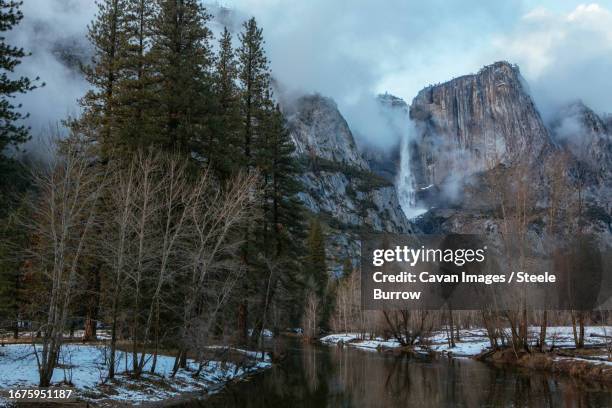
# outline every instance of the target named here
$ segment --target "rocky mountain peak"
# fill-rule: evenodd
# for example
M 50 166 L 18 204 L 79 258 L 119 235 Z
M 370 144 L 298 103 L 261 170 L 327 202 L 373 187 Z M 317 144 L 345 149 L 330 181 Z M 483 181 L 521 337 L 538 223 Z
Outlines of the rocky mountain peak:
M 559 137 L 564 136 L 558 134 L 561 126 L 563 126 L 563 122 L 571 119 L 575 121 L 575 125 L 580 125 L 581 128 L 576 130 L 586 131 L 597 134 L 608 133 L 609 124 L 602 118 L 580 100 L 577 100 L 561 108 L 553 121 L 551 126 L 555 140 Z
M 295 146 L 297 154 L 321 158 L 335 162 L 357 167 L 367 171 L 368 167 L 358 150 L 352 133 L 346 121 L 339 111 L 337 105 L 332 99 L 316 94 L 301 97 L 292 103 L 287 104 L 285 111 Z
M 608 183 L 612 176 L 612 130 L 611 123 L 597 114 L 581 101 L 576 101 L 561 108 L 551 124 L 551 131 L 553 139 L 558 146 L 569 150 L 576 159 L 588 166 L 599 183 Z
M 425 186 L 444 183 L 448 178 L 464 177 L 479 171 L 486 170 L 500 163 L 510 164 L 518 160 L 536 161 L 551 144 L 548 132 L 520 74 L 518 67 L 502 61 L 482 68 L 478 73 L 459 77 L 445 83 L 427 87 L 418 93 L 410 108 L 410 115 L 417 127 L 417 149 L 414 153 L 413 165 L 418 184 Z
M 400 109 L 408 112 L 408 104 L 401 98 L 394 95 L 387 93 L 377 95 L 378 101 L 382 106 L 395 109 Z

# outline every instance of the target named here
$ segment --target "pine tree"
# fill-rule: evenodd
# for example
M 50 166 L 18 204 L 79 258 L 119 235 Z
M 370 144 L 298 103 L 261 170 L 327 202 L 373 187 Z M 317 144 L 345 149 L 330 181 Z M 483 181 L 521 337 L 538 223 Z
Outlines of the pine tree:
M 0 217 L 4 217 L 9 209 L 14 203 L 10 200 L 17 191 L 21 191 L 27 186 L 27 181 L 23 175 L 24 171 L 18 163 L 6 155 L 8 147 L 16 149 L 30 138 L 29 133 L 29 128 L 21 122 L 30 115 L 19 112 L 21 105 L 15 105 L 12 101 L 17 94 L 23 94 L 33 90 L 37 87 L 35 83 L 39 78 L 33 81 L 27 77 L 23 76 L 12 78 L 12 74 L 23 58 L 29 55 L 24 49 L 8 44 L 5 40 L 4 34 L 20 23 L 23 17 L 22 13 L 19 9 L 23 2 L 17 1 L 9 1 L 1 0 L 0 5 L 0 136 Z
M 253 18 L 243 24 L 243 31 L 240 35 L 240 46 L 238 50 L 238 80 L 240 88 L 240 113 L 242 121 L 238 140 L 243 161 L 242 166 L 248 169 L 255 168 L 260 176 L 261 184 L 261 217 L 259 222 L 248 229 L 244 257 L 248 272 L 248 281 L 242 289 L 246 297 L 259 299 L 254 310 L 254 326 L 256 335 L 260 332 L 271 304 L 280 303 L 293 314 L 292 309 L 296 309 L 294 289 L 299 288 L 301 266 L 297 260 L 301 258 L 304 228 L 301 221 L 303 210 L 297 195 L 301 187 L 297 180 L 298 167 L 294 154 L 294 148 L 282 112 L 273 100 L 269 67 L 264 48 L 263 33 Z M 246 306 L 246 301 L 239 306 L 239 330 L 244 333 Z M 270 262 L 275 265 L 282 265 L 282 273 L 274 273 L 269 270 Z M 276 299 L 277 292 L 281 293 L 280 299 Z
M 325 239 L 320 221 L 316 218 L 310 221 L 310 226 L 306 244 L 307 254 L 304 263 L 304 273 L 307 280 L 311 280 L 316 285 L 316 292 L 321 300 L 324 296 L 327 286 L 328 278 L 328 274 L 326 258 Z
M 256 19 L 252 18 L 243 24 L 243 31 L 240 35 L 240 47 L 238 51 L 239 72 L 238 76 L 241 88 L 240 106 L 243 123 L 242 129 L 244 162 L 249 167 L 254 167 L 253 146 L 261 135 L 263 126 L 263 117 L 267 114 L 266 110 L 270 108 L 270 75 L 268 61 L 263 47 L 264 43 L 262 29 L 257 27 Z
M 155 19 L 152 51 L 154 64 L 160 83 L 159 95 L 160 119 L 163 125 L 160 143 L 163 147 L 184 152 L 191 152 L 193 148 L 202 156 L 207 155 L 203 148 L 208 137 L 212 105 L 212 77 L 213 57 L 210 41 L 212 34 L 206 25 L 211 17 L 197 0 L 160 0 L 158 13 Z
M 325 238 L 320 221 L 316 218 L 310 221 L 310 227 L 306 243 L 306 256 L 304 260 L 304 279 L 305 283 L 304 287 L 305 293 L 303 298 L 307 299 L 309 293 L 316 295 L 319 304 L 317 308 L 318 312 L 317 321 L 319 327 L 326 329 L 328 325 L 329 318 L 334 307 L 333 300 L 333 292 L 330 288 L 327 268 L 325 244 Z
M 260 325 L 263 317 L 262 305 L 266 302 L 267 285 L 263 285 L 267 271 L 261 257 L 270 258 L 271 254 L 268 240 L 269 220 L 269 206 L 267 189 L 269 189 L 269 175 L 268 162 L 265 158 L 266 151 L 261 149 L 269 136 L 266 132 L 266 126 L 270 124 L 269 117 L 271 102 L 270 76 L 267 57 L 263 48 L 263 31 L 257 27 L 256 19 L 252 18 L 243 24 L 243 32 L 239 34 L 240 45 L 238 49 L 238 79 L 240 90 L 240 99 L 239 103 L 241 120 L 240 130 L 241 142 L 240 154 L 237 158 L 241 167 L 250 170 L 257 168 L 262 180 L 262 187 L 266 191 L 263 195 L 261 208 L 264 214 L 261 223 L 247 227 L 244 232 L 245 238 L 242 257 L 246 268 L 246 277 L 240 290 L 240 296 L 242 300 L 238 306 L 238 330 L 240 341 L 245 342 L 248 322 L 248 299 L 255 296 L 260 309 L 253 314 L 260 320 L 254 326 Z
M 24 49 L 8 44 L 5 40 L 5 33 L 21 22 L 23 15 L 19 9 L 23 2 L 0 0 L 0 165 L 0 320 L 6 319 L 12 322 L 13 328 L 17 334 L 17 325 L 19 301 L 20 258 L 16 249 L 24 245 L 25 234 L 16 224 L 14 215 L 21 210 L 18 206 L 19 198 L 29 187 L 29 180 L 26 169 L 16 160 L 6 155 L 8 148 L 19 149 L 19 146 L 30 138 L 28 127 L 21 122 L 30 115 L 19 112 L 21 105 L 15 105 L 12 101 L 16 95 L 26 93 L 35 89 L 37 78 L 33 81 L 26 76 L 13 77 L 13 73 L 23 58 L 29 55 Z
M 295 147 L 291 139 L 284 117 L 278 105 L 269 114 L 266 129 L 265 145 L 259 145 L 257 151 L 258 161 L 263 168 L 261 172 L 264 176 L 264 222 L 267 237 L 261 241 L 265 243 L 263 250 L 278 263 L 283 265 L 282 272 L 276 275 L 267 294 L 267 303 L 274 302 L 291 317 L 299 318 L 302 309 L 296 306 L 295 296 L 300 290 L 300 277 L 302 268 L 299 261 L 304 253 L 303 243 L 305 238 L 303 220 L 304 208 L 297 195 L 301 189 L 301 185 L 297 179 L 299 170 L 297 162 L 293 154 Z M 280 298 L 275 298 L 278 291 Z
M 123 148 L 124 129 L 126 121 L 122 119 L 122 111 L 121 84 L 127 80 L 127 71 L 124 66 L 129 46 L 129 38 L 127 12 L 128 0 L 105 0 L 97 3 L 98 10 L 93 20 L 88 27 L 88 38 L 94 49 L 94 54 L 90 65 L 82 68 L 91 88 L 80 101 L 84 109 L 80 118 L 71 123 L 74 135 L 87 135 L 100 160 L 97 164 L 104 166 Z M 83 257 L 89 259 L 81 265 L 83 272 L 83 296 L 76 302 L 85 306 L 80 311 L 85 320 L 84 340 L 95 340 L 100 300 L 99 295 L 102 283 L 101 261 L 95 257 Z M 96 205 L 102 210 L 105 200 L 101 200 Z M 96 233 L 100 233 L 98 226 L 94 226 Z
M 29 139 L 29 129 L 18 122 L 30 116 L 17 111 L 22 105 L 15 106 L 10 102 L 16 94 L 29 92 L 37 87 L 29 78 L 22 76 L 13 80 L 9 76 L 21 62 L 22 58 L 28 55 L 23 48 L 19 48 L 6 43 L 3 34 L 0 38 L 0 68 L 1 72 L 0 77 L 0 154 L 3 159 L 4 150 L 9 146 L 16 147 Z M 23 15 L 19 8 L 23 2 L 1 0 L 0 5 L 0 34 L 10 30 L 22 20 Z
M 303 214 L 303 205 L 297 196 L 302 187 L 297 178 L 299 171 L 298 165 L 294 155 L 295 147 L 291 139 L 282 113 L 278 104 L 271 114 L 270 143 L 266 150 L 270 151 L 270 184 L 271 220 L 273 236 L 272 242 L 277 256 L 289 256 L 296 259 L 301 252 L 301 243 L 304 237 L 304 228 L 302 220 Z
M 209 160 L 221 180 L 227 179 L 230 175 L 238 170 L 241 163 L 235 159 L 239 157 L 241 148 L 240 137 L 240 120 L 239 91 L 237 85 L 237 66 L 235 54 L 232 44 L 232 35 L 226 26 L 219 41 L 219 51 L 216 64 L 214 89 L 216 106 L 215 111 L 214 128 L 207 146 Z
M 21 269 L 24 261 L 21 249 L 26 247 L 28 239 L 27 235 L 23 228 L 19 225 L 18 219 L 23 218 L 26 210 L 25 206 L 21 206 L 13 209 L 11 213 L 0 224 L 0 321 L 9 323 L 14 333 L 14 338 L 18 338 L 18 321 L 20 318 L 20 307 L 22 303 L 21 284 Z
M 98 11 L 94 19 L 88 28 L 88 38 L 94 49 L 94 54 L 91 66 L 83 67 L 86 79 L 92 87 L 81 100 L 84 111 L 80 123 L 75 125 L 82 127 L 94 128 L 94 138 L 100 148 L 103 157 L 107 158 L 118 143 L 117 120 L 117 113 L 118 102 L 116 93 L 118 84 L 122 79 L 121 61 L 127 47 L 127 41 L 125 28 L 126 18 L 125 12 L 126 6 L 125 0 L 106 0 L 98 3 Z
M 152 47 L 153 21 L 157 11 L 156 3 L 148 0 L 125 0 L 125 49 L 121 52 L 119 64 L 123 75 L 117 86 L 117 110 L 118 134 L 117 147 L 124 151 L 133 151 L 137 148 L 149 145 L 155 135 L 160 133 L 159 121 L 155 120 L 158 113 L 156 104 L 154 104 L 157 81 L 153 67 L 151 48 Z

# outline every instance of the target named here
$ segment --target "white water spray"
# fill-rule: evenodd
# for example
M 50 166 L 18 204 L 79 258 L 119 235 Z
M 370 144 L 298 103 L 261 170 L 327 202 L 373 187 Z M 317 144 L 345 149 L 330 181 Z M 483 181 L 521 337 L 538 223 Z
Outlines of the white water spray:
M 400 205 L 404 213 L 408 219 L 414 218 L 426 212 L 426 209 L 418 207 L 416 201 L 416 182 L 413 174 L 411 170 L 410 160 L 411 156 L 410 147 L 410 132 L 407 132 L 401 140 L 400 167 L 396 182 L 396 188 Z

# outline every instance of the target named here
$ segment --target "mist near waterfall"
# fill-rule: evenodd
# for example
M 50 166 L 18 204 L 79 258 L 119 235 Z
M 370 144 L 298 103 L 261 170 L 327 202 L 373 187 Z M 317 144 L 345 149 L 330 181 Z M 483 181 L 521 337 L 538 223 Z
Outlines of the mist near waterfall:
M 401 150 L 400 157 L 400 163 L 396 180 L 396 187 L 400 204 L 404 213 L 408 219 L 412 219 L 421 215 L 428 210 L 417 204 L 416 192 L 417 188 L 416 180 L 411 165 L 411 160 L 412 156 L 411 145 L 414 142 L 413 137 L 415 133 L 414 125 L 412 121 L 408 121 L 408 130 L 402 139 L 400 145 Z

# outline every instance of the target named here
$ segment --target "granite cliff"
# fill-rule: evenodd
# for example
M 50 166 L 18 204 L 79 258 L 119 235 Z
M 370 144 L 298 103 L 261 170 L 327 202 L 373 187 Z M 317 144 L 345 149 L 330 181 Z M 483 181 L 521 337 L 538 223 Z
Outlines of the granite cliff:
M 612 142 L 608 118 L 602 118 L 579 101 L 563 107 L 550 123 L 545 124 L 517 67 L 503 61 L 482 68 L 477 74 L 460 77 L 445 83 L 425 88 L 414 99 L 410 109 L 410 116 L 417 130 L 410 150 L 412 170 L 417 181 L 417 199 L 430 210 L 415 222 L 424 232 L 436 233 L 453 232 L 476 233 L 494 233 L 500 229 L 502 201 L 506 212 L 514 211 L 512 198 L 519 188 L 527 189 L 529 196 L 529 230 L 533 237 L 541 236 L 547 225 L 552 225 L 550 207 L 558 206 L 555 225 L 566 232 L 574 230 L 603 234 L 608 242 L 612 231 L 609 200 L 611 189 Z M 561 198 L 551 197 L 552 183 L 558 183 L 563 178 Z
M 311 214 L 315 214 L 327 224 L 328 254 L 332 270 L 339 272 L 344 258 L 349 257 L 356 263 L 359 255 L 359 234 L 364 231 L 382 231 L 400 233 L 411 233 L 415 230 L 402 211 L 393 180 L 373 171 L 358 149 L 351 131 L 346 121 L 339 111 L 334 101 L 328 98 L 316 94 L 301 97 L 289 104 L 285 104 L 285 111 L 291 136 L 296 147 L 296 154 L 301 166 L 302 171 L 299 178 L 304 188 L 299 197 Z
M 410 108 L 410 117 L 415 123 L 417 134 L 412 152 L 412 167 L 417 184 L 421 189 L 433 185 L 444 189 L 447 185 L 454 189 L 457 183 L 477 172 L 490 169 L 499 164 L 508 165 L 526 159 L 532 163 L 537 162 L 550 149 L 551 143 L 549 133 L 538 112 L 517 67 L 505 62 L 498 62 L 483 68 L 476 74 L 459 77 L 445 83 L 425 88 L 415 97 Z

